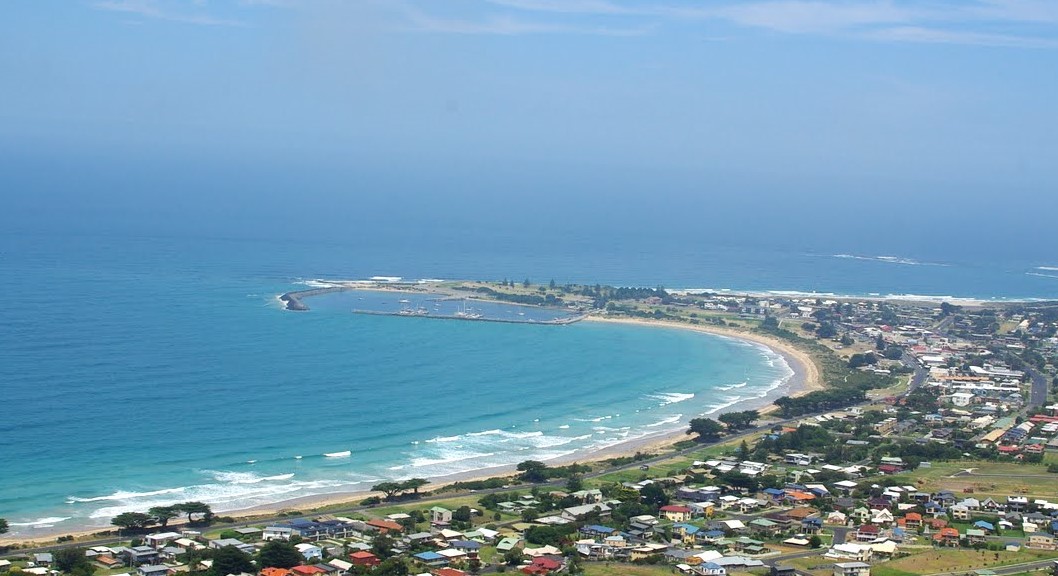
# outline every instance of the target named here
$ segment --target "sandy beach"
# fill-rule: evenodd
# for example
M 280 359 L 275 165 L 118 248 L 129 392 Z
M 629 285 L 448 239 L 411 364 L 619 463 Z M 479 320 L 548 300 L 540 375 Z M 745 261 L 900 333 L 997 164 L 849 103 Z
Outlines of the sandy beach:
M 582 321 L 633 325 L 658 328 L 687 330 L 748 341 L 766 346 L 783 357 L 793 372 L 788 382 L 765 398 L 741 401 L 725 411 L 757 409 L 764 415 L 776 409 L 771 403 L 778 396 L 798 396 L 823 388 L 819 370 L 809 354 L 780 339 L 761 334 L 713 325 L 692 325 L 677 322 L 642 319 L 590 316 Z M 325 507 L 354 506 L 367 497 L 379 494 L 371 492 L 338 492 L 329 494 L 306 496 L 239 510 L 219 512 L 219 515 L 242 519 L 273 516 L 283 512 L 297 511 L 306 512 Z M 639 453 L 658 453 L 671 449 L 673 444 L 688 437 L 683 430 L 670 430 L 613 445 L 590 453 L 580 453 L 549 461 L 550 465 L 592 462 Z M 506 465 L 432 478 L 427 489 L 436 489 L 449 484 L 514 474 L 515 465 Z M 0 543 L 7 544 L 36 542 L 51 543 L 56 536 L 68 534 L 81 538 L 108 528 L 99 528 L 71 531 L 52 528 L 41 528 L 39 534 L 16 539 L 0 537 Z

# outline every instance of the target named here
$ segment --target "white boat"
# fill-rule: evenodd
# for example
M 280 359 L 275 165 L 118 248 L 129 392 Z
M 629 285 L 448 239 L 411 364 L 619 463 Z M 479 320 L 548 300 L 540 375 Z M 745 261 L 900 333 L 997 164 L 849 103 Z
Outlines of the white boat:
M 329 453 L 324 453 L 324 456 L 328 458 L 339 458 L 348 457 L 352 455 L 350 449 L 345 451 Z

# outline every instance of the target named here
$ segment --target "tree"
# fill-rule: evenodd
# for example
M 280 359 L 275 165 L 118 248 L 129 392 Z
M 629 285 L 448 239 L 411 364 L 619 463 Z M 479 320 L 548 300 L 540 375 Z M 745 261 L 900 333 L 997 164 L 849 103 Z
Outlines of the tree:
M 761 324 L 761 327 L 765 329 L 778 329 L 779 325 L 778 319 L 774 316 L 770 315 L 766 315 L 764 319 Z
M 306 560 L 303 556 L 292 543 L 282 540 L 274 540 L 265 544 L 258 553 L 257 558 L 258 565 L 262 568 L 270 567 L 283 568 L 290 568 L 301 564 Z
M 668 496 L 660 485 L 656 483 L 651 483 L 643 487 L 640 491 L 640 495 L 644 503 L 652 507 L 657 508 L 668 504 L 670 500 Z
M 170 520 L 178 516 L 180 512 L 171 506 L 157 506 L 149 509 L 147 513 L 149 515 L 163 528 L 165 528 Z
M 822 544 L 821 538 L 817 535 L 812 535 L 809 539 L 809 546 L 813 549 L 819 549 Z
M 530 286 L 530 282 L 529 278 L 525 278 L 522 284 L 524 288 L 528 288 Z
M 407 565 L 399 558 L 389 558 L 382 562 L 371 571 L 372 576 L 407 576 L 409 572 Z
M 9 525 L 7 520 L 3 518 L 0 518 L 0 534 L 8 533 L 9 529 Z
M 570 475 L 567 481 L 566 486 L 566 490 L 571 493 L 576 492 L 583 490 L 583 482 L 582 477 L 578 474 L 574 474 L 576 473 Z
M 523 481 L 536 483 L 545 481 L 547 477 L 546 471 L 547 467 L 544 463 L 538 461 L 528 460 L 518 464 L 516 469 L 521 473 L 520 477 Z
M 690 421 L 690 427 L 686 434 L 698 434 L 698 441 L 717 440 L 724 430 L 723 426 L 714 420 L 707 418 L 695 418 Z
M 465 505 L 459 507 L 453 511 L 452 516 L 453 521 L 470 523 L 472 519 L 472 513 L 470 507 Z
M 149 515 L 138 512 L 125 512 L 115 517 L 111 520 L 111 524 L 122 529 L 140 529 L 144 528 L 151 523 L 152 519 Z
M 384 492 L 386 499 L 392 499 L 396 494 L 402 490 L 402 484 L 397 482 L 390 481 L 386 481 L 375 485 L 371 488 L 374 491 Z
M 85 554 L 85 549 L 77 547 L 70 547 L 57 550 L 53 553 L 53 562 L 56 569 L 68 574 L 75 574 L 79 576 L 90 576 L 94 573 L 95 568 L 87 558 Z
M 517 566 L 521 564 L 524 556 L 520 548 L 512 548 L 504 553 L 503 558 L 504 563 L 509 566 Z
M 213 513 L 209 505 L 198 501 L 191 501 L 173 505 L 171 508 L 176 511 L 187 515 L 188 523 L 195 523 L 194 514 L 202 514 L 201 521 L 208 523 L 213 518 Z
M 412 490 L 415 495 L 418 495 L 419 489 L 426 485 L 430 483 L 430 481 L 426 479 L 420 478 L 412 478 L 401 483 L 401 490 Z
M 396 543 L 392 537 L 384 534 L 379 534 L 374 537 L 372 543 L 371 552 L 380 558 L 384 559 L 393 556 L 393 549 Z
M 759 412 L 756 410 L 748 410 L 744 411 L 723 413 L 718 418 L 719 421 L 727 425 L 728 429 L 737 430 L 751 427 L 754 421 L 759 418 Z
M 526 522 L 533 522 L 539 517 L 539 513 L 536 509 L 532 508 L 527 508 L 521 511 L 521 516 L 522 520 Z
M 250 555 L 233 546 L 224 546 L 214 552 L 212 571 L 216 576 L 224 576 L 232 574 L 239 574 L 246 573 L 255 574 L 257 570 L 253 563 Z

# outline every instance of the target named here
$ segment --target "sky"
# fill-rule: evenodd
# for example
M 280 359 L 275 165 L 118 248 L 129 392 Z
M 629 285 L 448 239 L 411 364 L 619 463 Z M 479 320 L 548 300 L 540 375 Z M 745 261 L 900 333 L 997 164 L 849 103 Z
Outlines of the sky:
M 1058 3 L 1051 0 L 749 0 L 655 1 L 595 0 L 9 0 L 0 10 L 0 197 L 8 208 L 0 223 L 10 229 L 33 228 L 43 214 L 67 226 L 107 210 L 127 210 L 127 220 L 215 228 L 247 202 L 275 215 L 296 198 L 317 214 L 342 201 L 373 207 L 379 215 L 396 204 L 422 219 L 440 202 L 455 202 L 496 214 L 512 201 L 564 205 L 583 218 L 608 205 L 618 223 L 666 212 L 628 208 L 647 201 L 689 208 L 675 222 L 695 223 L 691 215 L 750 210 L 771 226 L 828 222 L 845 235 L 864 229 L 848 223 L 887 205 L 896 211 L 870 231 L 881 235 L 896 227 L 909 246 L 931 241 L 924 218 L 951 217 L 965 224 L 948 232 L 986 230 L 982 250 L 1000 236 L 1029 234 L 1034 249 L 1058 241 Z M 222 215 L 208 222 L 198 216 L 204 197 Z M 160 205 L 178 216 L 150 221 Z

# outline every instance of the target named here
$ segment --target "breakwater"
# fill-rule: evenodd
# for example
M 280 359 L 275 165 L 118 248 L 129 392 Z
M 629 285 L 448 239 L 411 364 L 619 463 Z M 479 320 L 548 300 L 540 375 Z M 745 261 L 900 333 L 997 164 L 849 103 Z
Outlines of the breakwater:
M 279 300 L 284 303 L 285 309 L 293 311 L 308 311 L 309 307 L 302 302 L 302 298 L 318 295 L 346 291 L 351 290 L 354 288 L 342 286 L 335 286 L 331 287 L 317 288 L 305 290 L 287 292 L 279 296 Z

